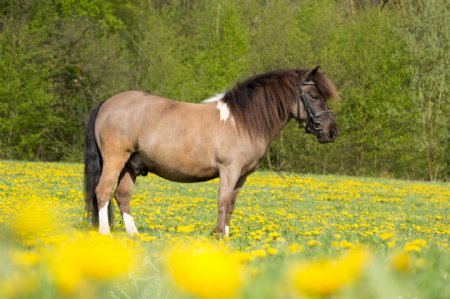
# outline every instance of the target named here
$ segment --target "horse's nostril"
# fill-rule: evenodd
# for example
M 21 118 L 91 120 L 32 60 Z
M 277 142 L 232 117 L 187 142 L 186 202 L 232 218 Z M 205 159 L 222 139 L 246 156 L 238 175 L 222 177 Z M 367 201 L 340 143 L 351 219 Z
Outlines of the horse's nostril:
M 330 132 L 330 139 L 333 140 L 337 137 L 338 133 L 338 131 L 334 129 L 333 128 Z

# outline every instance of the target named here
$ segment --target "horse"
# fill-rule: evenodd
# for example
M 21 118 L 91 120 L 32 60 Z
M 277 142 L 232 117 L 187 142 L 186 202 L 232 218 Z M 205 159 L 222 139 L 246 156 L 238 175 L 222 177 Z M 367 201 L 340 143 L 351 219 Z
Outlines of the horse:
M 139 91 L 122 92 L 100 103 L 91 111 L 86 125 L 85 160 L 85 198 L 88 217 L 101 234 L 109 234 L 112 219 L 111 198 L 113 194 L 119 207 L 127 235 L 139 234 L 130 212 L 130 200 L 137 177 L 150 172 L 171 181 L 184 183 L 201 182 L 219 177 L 218 219 L 214 231 L 220 235 L 229 236 L 231 216 L 235 208 L 236 198 L 248 175 L 255 171 L 273 140 L 293 117 L 307 133 L 315 135 L 319 143 L 333 142 L 339 133 L 332 111 L 328 109 L 327 100 L 339 97 L 335 86 L 317 67 L 313 69 L 297 69 L 277 70 L 255 76 L 241 82 L 227 92 L 200 103 L 190 103 L 173 100 Z

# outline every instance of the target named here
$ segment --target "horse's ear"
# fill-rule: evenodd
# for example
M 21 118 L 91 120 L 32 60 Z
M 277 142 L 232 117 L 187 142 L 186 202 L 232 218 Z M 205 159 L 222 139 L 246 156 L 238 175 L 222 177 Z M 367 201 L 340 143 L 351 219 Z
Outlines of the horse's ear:
M 315 68 L 308 71 L 305 77 L 305 80 L 304 81 L 312 80 L 312 76 L 313 78 L 314 76 L 317 72 L 319 68 L 319 66 L 315 67 Z

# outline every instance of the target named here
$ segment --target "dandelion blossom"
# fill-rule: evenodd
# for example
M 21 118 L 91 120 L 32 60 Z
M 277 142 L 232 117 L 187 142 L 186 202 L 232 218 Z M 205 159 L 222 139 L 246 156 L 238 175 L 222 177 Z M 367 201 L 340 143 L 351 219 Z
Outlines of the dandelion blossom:
M 404 273 L 411 269 L 412 262 L 411 264 L 411 259 L 407 252 L 403 251 L 402 252 L 398 252 L 393 254 L 390 259 L 390 265 L 395 269 L 400 272 Z
M 17 236 L 21 239 L 24 244 L 31 246 L 36 245 L 36 241 L 53 234 L 57 231 L 58 217 L 58 211 L 48 202 L 36 200 L 27 200 L 24 204 L 22 209 L 20 209 L 11 221 L 11 227 Z
M 369 256 L 368 252 L 364 250 L 354 250 L 345 255 L 340 257 L 335 260 L 331 260 L 331 259 L 293 266 L 291 271 L 292 281 L 297 290 L 301 293 L 317 296 L 328 296 L 336 293 L 342 288 L 358 279 L 368 262 Z
M 230 252 L 225 248 L 215 244 L 207 242 L 195 242 L 185 245 L 180 245 L 167 254 L 167 263 L 173 278 L 179 287 L 192 294 L 200 298 L 230 298 L 234 296 L 240 288 L 242 284 L 242 278 L 241 269 L 238 257 Z
M 133 264 L 136 250 L 124 240 L 117 239 L 93 233 L 88 235 L 80 235 L 63 243 L 58 249 L 50 258 L 50 267 L 56 283 L 63 292 L 70 293 L 74 291 L 82 281 L 107 281 L 124 276 L 129 272 Z

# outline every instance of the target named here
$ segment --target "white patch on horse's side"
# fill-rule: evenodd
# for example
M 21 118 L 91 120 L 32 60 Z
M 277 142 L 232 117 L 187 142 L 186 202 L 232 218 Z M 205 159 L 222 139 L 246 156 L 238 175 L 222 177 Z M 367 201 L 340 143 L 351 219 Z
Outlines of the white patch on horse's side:
M 230 110 L 228 106 L 225 102 L 219 101 L 217 104 L 217 108 L 220 112 L 220 121 L 222 121 L 227 122 L 225 121 L 229 118 L 230 112 Z
M 126 231 L 129 236 L 134 236 L 132 235 L 138 234 L 138 231 L 131 215 L 127 213 L 123 213 L 123 215 L 122 215 Z
M 224 102 L 222 100 L 225 94 L 223 93 L 219 94 L 217 94 L 214 96 L 210 98 L 203 101 L 201 102 L 204 103 L 212 103 L 217 102 L 217 106 L 216 106 L 220 113 L 220 121 L 222 121 L 226 122 L 230 115 L 230 110 L 227 104 Z
M 224 233 L 225 236 L 228 237 L 229 237 L 229 230 L 230 230 L 229 226 L 225 226 Z
M 110 234 L 109 222 L 108 217 L 108 208 L 109 202 L 101 208 L 99 210 L 99 233 L 102 234 Z
M 221 94 L 217 94 L 212 97 L 202 101 L 202 103 L 208 103 L 217 102 L 221 100 L 224 96 L 226 94 L 222 93 L 219 93 Z

